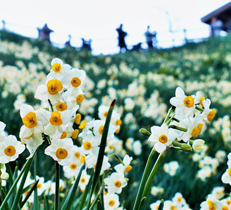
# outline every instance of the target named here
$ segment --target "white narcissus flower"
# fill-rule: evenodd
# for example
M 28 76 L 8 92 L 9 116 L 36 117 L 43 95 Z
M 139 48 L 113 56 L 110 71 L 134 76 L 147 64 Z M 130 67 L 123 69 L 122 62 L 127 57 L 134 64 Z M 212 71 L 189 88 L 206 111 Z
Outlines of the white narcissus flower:
M 198 114 L 194 117 L 190 116 L 188 118 L 189 122 L 188 120 L 188 126 L 187 130 L 183 135 L 182 137 L 181 137 L 184 142 L 188 142 L 189 141 L 191 137 L 197 138 L 198 136 L 201 132 L 204 124 L 203 123 L 203 117 L 200 117 L 202 116 Z
M 55 111 L 49 114 L 48 119 L 49 117 L 49 122 L 47 126 L 45 128 L 44 133 L 48 135 L 54 140 L 60 138 L 63 133 L 63 130 L 64 132 L 66 128 L 65 124 L 66 126 L 71 119 L 72 119 L 73 113 L 71 110 L 67 110 L 62 112 Z
M 111 174 L 110 177 L 104 179 L 104 181 L 108 188 L 108 192 L 109 194 L 114 193 L 120 194 L 122 192 L 122 188 L 124 188 L 127 184 L 127 182 L 124 176 L 124 173 L 121 173 L 115 172 Z
M 51 67 L 50 74 L 54 76 L 56 78 L 60 80 L 61 79 L 65 76 L 66 72 L 67 71 L 71 69 L 71 66 L 67 64 L 63 64 L 63 61 L 62 60 L 58 58 L 54 58 L 51 62 Z
M 194 151 L 197 152 L 201 152 L 204 148 L 204 143 L 205 141 L 201 139 L 196 139 L 193 143 L 193 145 L 192 146 Z
M 68 165 L 70 164 L 74 154 L 74 151 L 73 142 L 71 138 L 66 138 L 64 139 L 58 139 L 54 141 L 52 141 L 50 146 L 48 146 L 45 150 L 45 154 L 50 156 L 61 165 L 64 166 Z
M 64 88 L 61 80 L 55 78 L 50 75 L 47 76 L 46 85 L 39 85 L 37 89 L 36 88 L 35 98 L 43 101 L 47 101 L 49 99 L 53 105 L 54 104 L 57 103 L 61 101 L 61 97 L 60 93 L 62 92 Z
M 212 102 L 208 99 L 207 99 L 202 102 L 204 106 L 204 110 L 201 115 L 205 118 L 210 122 L 212 121 L 216 114 L 216 110 L 211 109 L 209 108 L 211 103 Z
M 154 147 L 157 152 L 162 153 L 166 148 L 167 147 L 171 145 L 173 141 L 177 138 L 178 134 L 172 129 L 171 128 L 169 129 L 166 123 L 164 123 L 160 126 L 162 127 L 156 126 L 151 127 L 151 134 L 149 137 L 148 141 L 152 142 L 154 143 Z
M 230 184 L 231 186 L 231 167 L 229 167 L 222 176 L 221 178 L 222 182 L 226 184 Z
M 193 96 L 186 96 L 182 88 L 178 87 L 177 86 L 175 93 L 176 96 L 171 98 L 170 101 L 171 104 L 176 107 L 176 115 L 188 115 L 192 113 L 195 109 L 195 104 Z
M 17 141 L 16 137 L 12 135 L 8 135 L 10 136 L 5 137 L 5 140 L 0 142 L 0 163 L 1 163 L 5 164 L 9 162 L 14 161 L 18 158 L 19 154 L 20 154 L 24 151 L 25 147 L 25 145 L 22 145 L 20 141 Z
M 222 202 L 215 198 L 214 196 L 210 194 L 209 196 L 208 194 L 207 200 L 201 203 L 200 205 L 201 209 L 199 210 L 205 210 L 216 209 L 220 209 L 218 210 L 222 209 L 223 205 Z
M 100 144 L 100 139 L 95 137 L 90 131 L 85 137 L 83 140 L 82 144 L 82 148 L 85 154 L 89 154 L 91 152 L 95 154 L 97 154 L 99 147 L 98 149 L 99 142 Z
M 25 143 L 27 148 L 31 154 L 35 152 L 35 151 L 44 141 L 42 135 L 42 133 L 34 133 L 30 136 L 26 137 L 22 137 L 21 140 L 22 143 Z M 23 129 L 26 127 L 21 127 L 21 131 L 23 132 Z
M 4 130 L 6 126 L 6 124 L 0 121 L 0 143 L 2 140 L 3 142 L 6 136 L 4 133 Z
M 114 210 L 118 208 L 116 207 L 118 207 L 120 203 L 119 202 L 119 196 L 116 194 L 108 194 L 104 195 L 104 206 L 106 210 Z
M 49 180 L 43 184 L 46 186 L 44 186 L 45 190 L 45 194 L 47 195 L 51 195 L 55 194 L 55 187 L 56 183 L 50 180 Z
M 83 192 L 85 189 L 87 184 L 88 184 L 90 177 L 91 176 L 87 174 L 86 170 L 83 170 L 80 178 L 79 185 L 80 188 Z
M 114 169 L 118 172 L 127 173 L 132 170 L 132 166 L 130 164 L 133 158 L 128 156 L 129 155 L 125 155 L 124 159 L 123 160 L 124 166 L 122 163 L 115 166 Z
M 158 200 L 156 202 L 151 204 L 150 206 L 151 210 L 155 210 L 159 209 L 159 207 L 161 202 L 162 201 Z
M 100 137 L 100 139 L 103 133 L 105 122 L 106 121 L 99 120 L 95 120 L 94 123 L 94 133 L 96 137 Z M 106 138 L 112 138 L 112 137 L 117 129 L 117 127 L 111 124 L 109 126 L 108 133 L 108 137 Z
M 201 105 L 199 106 L 204 107 L 203 103 L 202 103 L 205 99 L 204 95 L 203 97 L 201 91 L 197 91 L 194 99 L 195 103 L 196 104 Z
M 81 104 L 85 98 L 84 94 L 85 94 L 82 90 L 81 88 L 77 88 L 73 90 L 67 90 L 67 91 L 62 94 L 64 95 L 62 95 L 64 99 L 70 103 L 72 107 L 72 109 L 76 109 L 77 106 L 79 109 L 79 104 Z
M 172 199 L 172 201 L 178 206 L 176 207 L 181 207 L 186 204 L 186 202 L 181 193 L 177 192 Z
M 76 68 L 72 68 L 72 70 L 71 71 L 67 71 L 66 74 L 65 79 L 63 83 L 66 89 L 67 88 L 69 90 L 73 90 L 77 88 L 81 87 L 82 84 L 86 77 L 86 74 L 84 70 L 80 70 Z
M 99 149 L 98 147 L 96 154 L 90 152 L 87 156 L 86 159 L 86 167 L 88 168 L 92 168 L 96 169 L 97 164 L 97 160 L 99 151 Z M 109 169 L 111 165 L 108 160 L 108 157 L 105 155 L 104 154 L 103 161 L 100 173 L 101 176 L 105 170 Z
M 24 124 L 21 129 L 19 134 L 20 138 L 27 138 L 33 134 L 34 133 L 42 133 L 44 129 L 44 126 L 48 124 L 49 121 L 48 121 L 47 117 L 49 116 L 49 112 L 44 109 L 40 109 L 35 111 L 32 106 L 26 104 L 22 104 L 20 108 L 20 115 L 22 119 L 23 124 Z

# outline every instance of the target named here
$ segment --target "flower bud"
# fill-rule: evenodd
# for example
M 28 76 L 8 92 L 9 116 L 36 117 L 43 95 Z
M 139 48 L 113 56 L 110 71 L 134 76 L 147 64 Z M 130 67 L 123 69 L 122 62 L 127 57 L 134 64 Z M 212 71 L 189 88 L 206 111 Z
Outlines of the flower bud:
M 142 128 L 138 131 L 145 135 L 150 136 L 152 134 L 144 128 Z
M 204 148 L 205 147 L 204 143 L 205 141 L 201 139 L 198 139 L 194 141 L 192 146 L 194 151 L 197 152 L 201 152 Z
M 1 179 L 6 181 L 7 180 L 9 179 L 9 174 L 7 173 L 2 173 L 0 177 L 1 177 Z
M 184 143 L 183 145 L 182 143 L 181 149 L 185 151 L 192 151 L 192 147 L 189 145 Z

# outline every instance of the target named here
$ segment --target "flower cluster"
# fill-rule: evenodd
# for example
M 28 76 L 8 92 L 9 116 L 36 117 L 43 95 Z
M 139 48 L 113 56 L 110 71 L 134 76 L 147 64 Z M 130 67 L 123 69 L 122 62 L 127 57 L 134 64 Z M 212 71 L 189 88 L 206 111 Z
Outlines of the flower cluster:
M 202 96 L 201 92 L 197 90 L 196 95 L 192 95 L 186 96 L 182 88 L 178 87 L 175 92 L 175 97 L 171 98 L 170 102 L 172 106 L 164 122 L 161 126 L 155 126 L 151 127 L 151 134 L 148 140 L 154 144 L 154 148 L 157 152 L 162 153 L 168 148 L 175 146 L 184 150 L 191 149 L 186 145 L 192 144 L 194 151 L 198 152 L 202 150 L 204 146 L 204 141 L 199 139 L 193 140 L 191 138 L 197 138 L 202 131 L 204 126 L 205 122 L 211 122 L 215 116 L 216 112 L 215 110 L 210 108 L 211 101 Z M 179 144 L 179 141 L 182 141 L 187 144 Z

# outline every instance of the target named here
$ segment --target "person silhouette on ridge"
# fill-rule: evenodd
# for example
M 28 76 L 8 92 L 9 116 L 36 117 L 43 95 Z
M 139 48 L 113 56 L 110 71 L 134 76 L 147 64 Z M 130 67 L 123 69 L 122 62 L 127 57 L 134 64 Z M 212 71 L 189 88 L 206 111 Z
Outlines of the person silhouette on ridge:
M 120 52 L 122 52 L 122 48 L 123 49 L 127 50 L 127 47 L 125 42 L 125 38 L 127 35 L 128 34 L 124 31 L 123 30 L 122 28 L 123 24 L 120 24 L 120 27 L 115 30 L 118 32 L 118 45 L 120 48 Z

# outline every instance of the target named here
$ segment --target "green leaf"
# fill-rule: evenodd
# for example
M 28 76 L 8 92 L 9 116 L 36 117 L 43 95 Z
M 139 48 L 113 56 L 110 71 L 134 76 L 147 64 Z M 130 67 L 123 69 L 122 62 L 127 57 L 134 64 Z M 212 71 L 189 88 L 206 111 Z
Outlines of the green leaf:
M 6 196 L 6 192 L 5 192 L 4 188 L 1 188 L 0 191 L 0 196 L 1 194 L 0 199 L 0 203 L 4 200 Z M 9 204 L 7 203 L 6 202 L 5 209 L 6 210 L 10 210 Z
M 102 210 L 103 209 L 100 201 L 98 199 L 97 206 L 97 210 Z
M 33 155 L 31 158 L 27 160 L 27 161 L 23 167 L 20 173 L 16 179 L 15 180 L 13 184 L 7 194 L 5 198 L 0 207 L 0 210 L 5 210 L 4 207 L 12 193 L 17 185 L 18 182 L 22 175 L 25 174 L 27 175 L 28 172 L 33 160 Z
M 62 210 L 70 210 L 71 207 L 74 200 L 75 195 L 78 185 L 82 172 L 85 166 L 85 164 L 83 164 L 75 181 L 74 184 L 70 190 L 66 199 L 61 209 Z
M 110 122 L 113 109 L 114 109 L 115 101 L 116 100 L 113 100 L 109 109 L 108 113 L 104 127 L 102 136 L 101 141 L 100 148 L 97 160 L 97 163 L 94 175 L 92 188 L 91 189 L 90 196 L 88 202 L 87 208 L 85 209 L 89 210 L 90 206 L 91 199 L 92 195 L 94 192 L 98 182 L 102 165 L 105 151 L 106 144 L 109 127 Z
M 158 210 L 163 210 L 164 204 L 164 200 L 162 199 L 160 204 Z
M 31 160 L 28 165 L 23 174 L 19 187 L 14 200 L 13 204 L 11 208 L 12 210 L 16 210 L 18 207 L 18 205 L 20 201 L 20 197 L 22 196 L 23 192 L 23 188 L 28 174 L 30 167 L 31 167 L 33 158 L 28 159 Z M 34 155 L 33 156 L 34 158 Z
M 32 187 L 23 201 L 21 205 L 21 209 L 22 208 L 29 198 L 34 190 L 35 190 L 39 181 L 40 180 L 37 180 Z

